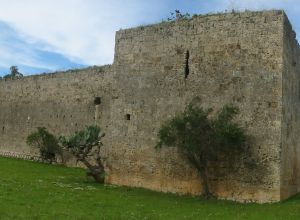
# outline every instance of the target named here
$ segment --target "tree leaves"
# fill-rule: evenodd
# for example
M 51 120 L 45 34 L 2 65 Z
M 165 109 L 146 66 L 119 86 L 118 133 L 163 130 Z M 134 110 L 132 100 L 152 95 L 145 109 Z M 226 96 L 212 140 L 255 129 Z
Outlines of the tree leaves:
M 176 116 L 172 119 L 164 123 L 158 133 L 159 140 L 156 148 L 161 148 L 162 146 L 177 147 L 185 154 L 188 159 L 198 170 L 202 178 L 205 193 L 205 197 L 210 195 L 208 187 L 208 181 L 206 171 L 209 162 L 216 159 L 221 154 L 230 157 L 236 153 L 240 153 L 243 148 L 245 140 L 245 136 L 244 131 L 238 124 L 233 121 L 234 117 L 238 114 L 238 110 L 235 106 L 226 105 L 220 110 L 215 118 L 208 117 L 212 110 L 212 109 L 205 110 L 191 102 L 185 109 L 183 113 Z M 235 160 L 228 160 L 234 164 Z
M 47 130 L 45 127 L 38 127 L 36 131 L 30 134 L 27 138 L 26 142 L 28 145 L 39 149 L 40 153 L 41 156 L 44 161 L 53 162 L 56 160 L 56 154 L 61 155 L 62 153 L 61 147 L 59 145 L 57 138 L 49 132 Z

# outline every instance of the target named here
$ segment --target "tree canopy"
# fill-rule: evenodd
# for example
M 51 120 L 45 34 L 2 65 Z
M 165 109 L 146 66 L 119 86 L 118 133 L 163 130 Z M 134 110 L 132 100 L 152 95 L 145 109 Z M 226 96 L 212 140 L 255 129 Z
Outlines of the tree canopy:
M 101 132 L 100 127 L 91 125 L 87 127 L 83 130 L 75 132 L 69 137 L 62 136 L 58 139 L 64 149 L 69 151 L 75 156 L 77 160 L 83 163 L 89 170 L 88 175 L 93 177 L 97 182 L 104 182 L 104 171 L 103 158 L 101 157 L 100 150 L 103 145 L 101 140 L 105 134 Z
M 16 66 L 11 66 L 10 69 L 10 74 L 5 75 L 3 78 L 6 79 L 15 79 L 22 78 L 23 76 L 23 74 L 18 71 L 18 67 Z
M 245 135 L 244 131 L 237 123 L 233 121 L 234 117 L 238 114 L 238 110 L 236 107 L 229 105 L 225 105 L 217 114 L 215 118 L 209 117 L 212 109 L 205 110 L 197 105 L 192 103 L 190 103 L 183 112 L 165 123 L 161 128 L 158 134 L 159 140 L 157 147 L 159 148 L 163 146 L 176 147 L 180 149 L 180 150 L 197 169 L 202 180 L 203 188 L 203 194 L 206 198 L 212 196 L 211 191 L 210 193 L 207 173 L 208 163 L 216 158 L 221 154 L 228 157 L 234 154 L 242 153 L 245 140 Z
M 32 133 L 28 136 L 26 141 L 28 145 L 39 149 L 40 155 L 42 159 L 43 160 L 51 163 L 56 161 L 57 154 L 58 155 L 62 156 L 62 152 L 57 139 L 54 135 L 47 131 L 48 130 L 44 127 L 38 127 L 36 131 Z

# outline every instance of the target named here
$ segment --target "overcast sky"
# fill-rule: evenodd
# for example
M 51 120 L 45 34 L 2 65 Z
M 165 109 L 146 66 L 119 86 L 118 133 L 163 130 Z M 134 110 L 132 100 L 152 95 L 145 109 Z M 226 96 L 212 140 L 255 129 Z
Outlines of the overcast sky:
M 183 13 L 198 14 L 217 12 L 234 9 L 239 10 L 248 9 L 252 10 L 271 9 L 284 9 L 288 15 L 296 32 L 300 33 L 300 0 L 146 0 L 42 0 L 0 0 L 0 76 L 9 72 L 9 67 L 16 64 L 22 73 L 28 74 L 75 68 L 91 65 L 111 64 L 113 60 L 115 31 L 126 28 L 146 24 L 156 23 L 169 17 L 170 13 L 178 9 Z

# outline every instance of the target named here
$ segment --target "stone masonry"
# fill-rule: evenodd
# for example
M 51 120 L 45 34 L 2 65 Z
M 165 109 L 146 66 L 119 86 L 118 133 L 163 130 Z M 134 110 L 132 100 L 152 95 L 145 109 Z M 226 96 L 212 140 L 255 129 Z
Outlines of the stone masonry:
M 158 191 L 197 195 L 201 194 L 201 182 L 196 170 L 173 148 L 154 149 L 157 142 L 157 132 L 164 121 L 183 111 L 188 102 L 197 97 L 205 108 L 210 107 L 217 110 L 226 104 L 232 103 L 241 110 L 237 120 L 246 129 L 251 155 L 242 155 L 232 172 L 228 172 L 226 161 L 219 161 L 213 165 L 209 174 L 210 186 L 214 194 L 221 198 L 239 201 L 271 202 L 285 199 L 300 191 L 300 58 L 300 50 L 294 33 L 288 19 L 283 11 L 263 11 L 196 16 L 191 19 L 186 19 L 118 31 L 116 35 L 115 56 L 112 66 L 94 67 L 78 70 L 24 77 L 18 80 L 0 80 L 0 154 L 11 155 L 35 155 L 35 151 L 26 145 L 26 137 L 39 126 L 44 126 L 57 135 L 66 135 L 92 124 L 98 124 L 106 134 L 102 153 L 106 156 L 107 183 L 147 188 Z M 256 166 L 247 166 L 248 161 L 254 161 Z M 94 101 L 97 97 L 101 100 L 100 104 L 95 105 Z M 75 165 L 71 158 L 68 165 Z

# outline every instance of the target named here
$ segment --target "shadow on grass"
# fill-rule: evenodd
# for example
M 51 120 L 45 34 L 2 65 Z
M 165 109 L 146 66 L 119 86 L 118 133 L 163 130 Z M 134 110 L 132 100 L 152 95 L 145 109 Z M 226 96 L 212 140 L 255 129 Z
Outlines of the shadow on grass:
M 50 182 L 60 183 L 65 184 L 69 184 L 73 187 L 78 187 L 78 185 L 85 187 L 93 187 L 98 190 L 105 190 L 123 193 L 127 193 L 131 195 L 137 196 L 141 195 L 149 197 L 161 197 L 173 199 L 179 199 L 186 201 L 194 201 L 202 203 L 211 204 L 216 204 L 223 205 L 221 204 L 234 205 L 244 205 L 255 204 L 259 206 L 259 204 L 253 203 L 241 203 L 227 200 L 223 200 L 214 198 L 208 200 L 200 196 L 186 195 L 181 195 L 174 193 L 159 192 L 148 189 L 137 187 L 121 186 L 106 184 L 101 184 L 97 183 L 91 178 L 86 177 L 86 169 L 82 168 L 70 168 L 62 165 L 54 164 L 56 165 L 33 161 L 28 161 L 20 159 L 16 159 L 6 158 L 0 157 L 0 158 L 4 164 L 12 166 L 18 170 L 22 167 L 23 169 L 27 168 L 26 170 L 32 174 L 33 171 L 40 172 L 41 175 L 36 175 L 37 178 L 41 178 Z M 272 204 L 283 204 L 300 203 L 300 193 L 293 196 L 286 200 Z M 40 171 L 40 167 L 48 169 L 43 169 L 43 172 Z
M 284 203 L 299 202 L 300 200 L 300 193 L 299 193 L 295 195 L 294 195 L 289 198 L 285 200 L 280 202 L 280 203 L 284 204 Z

